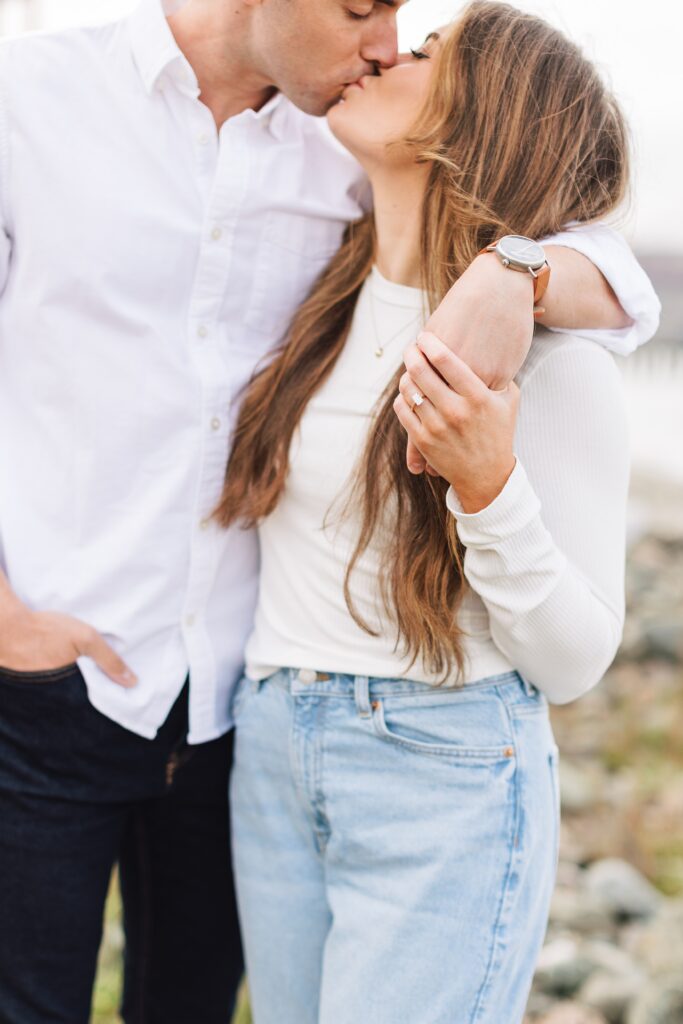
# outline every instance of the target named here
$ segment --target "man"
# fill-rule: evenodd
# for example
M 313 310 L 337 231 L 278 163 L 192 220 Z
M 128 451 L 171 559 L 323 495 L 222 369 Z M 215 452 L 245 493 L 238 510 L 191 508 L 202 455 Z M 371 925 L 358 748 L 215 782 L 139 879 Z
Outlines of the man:
M 292 313 L 339 242 L 345 223 L 361 214 L 369 196 L 361 172 L 315 117 L 339 99 L 346 84 L 397 61 L 396 2 L 356 0 L 194 0 L 164 13 L 158 0 L 145 0 L 133 16 L 111 26 L 14 41 L 3 46 L 0 61 L 0 786 L 0 1020 L 9 1024 L 87 1022 L 105 897 L 112 866 L 119 861 L 126 934 L 124 1017 L 127 1024 L 226 1024 L 243 966 L 229 869 L 227 787 L 231 748 L 229 703 L 253 609 L 258 554 L 251 533 L 218 530 L 210 517 L 219 497 L 240 390 L 258 362 L 277 344 Z M 591 324 L 604 343 L 625 352 L 652 334 L 659 309 L 648 282 L 616 235 L 600 228 L 563 235 L 547 250 L 553 264 L 545 322 L 558 328 Z M 528 277 L 505 270 L 494 254 L 476 261 L 429 323 L 494 387 L 516 371 L 530 342 L 532 291 Z

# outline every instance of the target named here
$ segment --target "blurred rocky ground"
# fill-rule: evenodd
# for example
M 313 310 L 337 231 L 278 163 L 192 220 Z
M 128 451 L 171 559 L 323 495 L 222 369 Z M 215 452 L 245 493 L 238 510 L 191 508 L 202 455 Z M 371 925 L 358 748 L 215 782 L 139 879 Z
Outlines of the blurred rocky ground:
M 540 957 L 526 1019 L 534 1024 L 683 1024 L 683 486 L 641 476 L 633 480 L 627 578 L 627 616 L 622 647 L 613 666 L 599 687 L 574 704 L 551 709 L 553 728 L 561 753 L 562 830 L 559 872 L 544 949 Z

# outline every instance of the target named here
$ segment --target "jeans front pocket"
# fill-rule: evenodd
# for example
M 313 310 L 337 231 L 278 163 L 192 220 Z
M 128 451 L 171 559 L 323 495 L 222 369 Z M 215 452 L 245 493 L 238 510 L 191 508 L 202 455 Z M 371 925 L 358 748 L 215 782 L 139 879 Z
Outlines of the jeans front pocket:
M 75 675 L 81 676 L 77 663 L 73 662 L 64 666 L 52 669 L 29 671 L 16 670 L 0 666 L 0 685 L 8 684 L 13 685 L 24 685 L 29 686 L 33 684 L 38 686 L 63 681 Z
M 372 720 L 376 734 L 385 741 L 415 753 L 462 761 L 469 764 L 479 762 L 488 764 L 515 757 L 515 748 L 504 706 L 491 689 L 484 696 L 469 696 L 465 699 L 449 699 L 446 694 L 441 702 L 415 700 L 410 698 L 384 698 L 372 702 Z

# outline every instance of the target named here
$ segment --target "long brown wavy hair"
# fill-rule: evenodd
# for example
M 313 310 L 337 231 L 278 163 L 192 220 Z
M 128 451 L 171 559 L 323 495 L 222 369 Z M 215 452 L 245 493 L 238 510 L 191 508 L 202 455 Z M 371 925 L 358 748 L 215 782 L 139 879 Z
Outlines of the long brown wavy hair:
M 594 68 L 575 45 L 542 20 L 502 3 L 477 0 L 442 34 L 427 102 L 407 141 L 417 161 L 430 164 L 428 185 L 421 213 L 421 274 L 430 309 L 434 309 L 482 248 L 503 234 L 514 233 L 539 238 L 558 231 L 572 221 L 592 222 L 617 208 L 627 195 L 629 171 L 629 138 L 622 114 Z M 382 551 L 380 581 L 384 605 L 394 619 L 401 652 L 444 679 L 463 669 L 462 634 L 457 625 L 457 612 L 465 590 L 461 547 L 445 501 L 447 482 L 429 475 L 410 475 L 405 464 L 406 436 L 393 411 L 402 366 L 380 399 L 357 470 L 353 507 L 360 520 L 357 545 L 347 569 L 345 595 L 352 616 L 371 634 L 373 628 L 361 619 L 351 600 L 349 581 L 355 565 L 377 535 Z M 374 264 L 376 239 L 371 215 L 348 227 L 342 245 L 293 319 L 282 349 L 253 377 L 244 397 L 217 517 L 222 524 L 254 525 L 273 511 L 287 481 L 290 442 L 310 399 L 328 377 L 346 341 L 359 293 Z

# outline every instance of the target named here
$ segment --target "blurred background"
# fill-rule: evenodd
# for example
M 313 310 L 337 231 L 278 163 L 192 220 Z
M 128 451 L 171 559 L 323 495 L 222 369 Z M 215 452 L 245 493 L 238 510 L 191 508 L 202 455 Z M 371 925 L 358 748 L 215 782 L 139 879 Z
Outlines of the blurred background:
M 683 1024 L 683 192 L 680 182 L 683 159 L 683 7 L 660 0 L 619 0 L 523 0 L 516 6 L 540 14 L 565 31 L 596 61 L 618 96 L 630 120 L 635 140 L 635 202 L 617 221 L 651 277 L 663 303 L 662 325 L 655 340 L 621 363 L 628 405 L 633 468 L 629 515 L 627 622 L 621 651 L 601 686 L 574 705 L 552 709 L 553 728 L 561 751 L 562 832 L 559 873 L 548 932 L 528 1008 L 528 1021 L 541 1024 Z M 122 17 L 136 6 L 136 0 L 0 0 L 0 35 L 56 29 Z M 116 883 L 109 899 L 92 1024 L 116 1024 L 122 938 Z M 451 19 L 461 5 L 453 0 L 411 0 L 399 17 L 402 46 L 419 45 L 427 31 Z M 246 995 L 237 1014 L 240 1024 L 250 1021 Z

